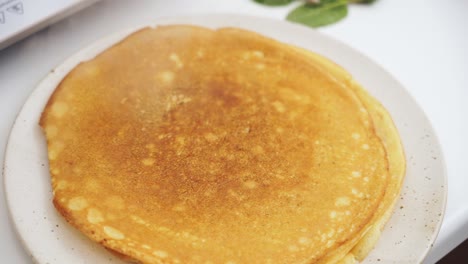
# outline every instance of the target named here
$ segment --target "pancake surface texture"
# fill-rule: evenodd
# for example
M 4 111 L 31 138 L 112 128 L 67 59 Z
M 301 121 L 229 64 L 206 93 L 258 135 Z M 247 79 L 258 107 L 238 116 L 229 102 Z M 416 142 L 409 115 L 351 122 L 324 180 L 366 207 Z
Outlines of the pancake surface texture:
M 47 137 L 50 170 L 54 194 L 54 205 L 66 220 L 90 238 L 123 257 L 143 263 L 352 263 L 365 257 L 377 240 L 381 229 L 391 213 L 403 179 L 405 162 L 397 131 L 386 111 L 351 79 L 344 70 L 318 55 L 283 44 L 248 31 L 232 28 L 213 30 L 198 27 L 178 25 L 141 29 L 89 61 L 81 63 L 68 74 L 54 92 L 43 113 L 40 123 Z

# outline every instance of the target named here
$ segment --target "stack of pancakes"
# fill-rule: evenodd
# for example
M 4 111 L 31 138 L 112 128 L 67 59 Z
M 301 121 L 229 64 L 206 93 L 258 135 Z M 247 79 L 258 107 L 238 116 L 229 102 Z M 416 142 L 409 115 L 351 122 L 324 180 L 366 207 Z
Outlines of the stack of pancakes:
M 40 123 L 46 135 L 55 206 L 68 222 L 89 237 L 124 258 L 143 263 L 353 263 L 364 258 L 376 243 L 384 224 L 390 216 L 404 176 L 405 160 L 398 134 L 389 115 L 379 103 L 362 89 L 343 69 L 319 55 L 240 29 L 226 28 L 215 30 L 191 26 L 178 25 L 142 29 L 90 60 L 79 64 L 67 75 L 54 92 L 43 112 Z

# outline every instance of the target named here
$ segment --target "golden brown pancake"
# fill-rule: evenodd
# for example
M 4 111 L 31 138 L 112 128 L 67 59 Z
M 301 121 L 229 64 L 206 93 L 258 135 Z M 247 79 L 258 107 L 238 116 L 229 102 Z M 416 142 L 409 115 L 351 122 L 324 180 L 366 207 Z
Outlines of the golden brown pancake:
M 57 88 L 45 108 L 40 123 L 47 137 L 50 169 L 56 208 L 70 223 L 90 238 L 122 256 L 144 263 L 331 263 L 347 263 L 365 257 L 378 238 L 380 230 L 390 215 L 404 175 L 404 158 L 398 135 L 388 114 L 379 103 L 358 86 L 344 70 L 318 55 L 292 47 L 244 30 L 229 28 L 213 30 L 198 27 L 178 25 L 143 29 L 131 35 L 91 60 L 80 64 L 69 73 Z
M 368 94 L 360 85 L 353 80 L 350 74 L 340 67 L 321 56 L 317 54 L 298 49 L 302 54 L 315 62 L 319 66 L 333 75 L 339 82 L 343 82 L 348 84 L 350 89 L 354 91 L 366 108 L 373 122 L 375 132 L 381 139 L 386 151 L 388 160 L 390 180 L 384 197 L 367 228 L 364 228 L 359 235 L 349 241 L 338 250 L 321 259 L 318 263 L 333 263 L 337 262 L 341 264 L 353 263 L 363 260 L 372 249 L 380 236 L 380 232 L 390 217 L 397 199 L 405 173 L 406 166 L 405 157 L 397 131 L 389 114 L 379 102 Z

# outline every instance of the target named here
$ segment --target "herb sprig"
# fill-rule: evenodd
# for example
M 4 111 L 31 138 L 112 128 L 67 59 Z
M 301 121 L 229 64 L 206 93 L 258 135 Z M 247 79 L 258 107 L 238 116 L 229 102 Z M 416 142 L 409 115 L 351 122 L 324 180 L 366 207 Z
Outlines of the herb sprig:
M 287 15 L 286 19 L 290 21 L 303 24 L 314 28 L 331 24 L 341 20 L 347 16 L 348 10 L 348 4 L 352 3 L 355 4 L 371 4 L 377 0 L 306 0 L 305 3 L 294 9 Z M 252 0 L 258 3 L 269 6 L 279 6 L 288 5 L 296 0 Z

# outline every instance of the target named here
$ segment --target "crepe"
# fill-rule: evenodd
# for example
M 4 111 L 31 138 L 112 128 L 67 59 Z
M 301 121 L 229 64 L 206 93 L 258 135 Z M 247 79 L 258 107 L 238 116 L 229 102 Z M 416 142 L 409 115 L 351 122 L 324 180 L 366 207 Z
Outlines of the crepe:
M 385 109 L 353 81 L 349 74 L 331 62 L 317 55 L 241 29 L 229 28 L 214 30 L 194 26 L 177 25 L 141 29 L 89 61 L 82 62 L 67 75 L 54 92 L 44 110 L 40 123 L 47 138 L 49 162 L 55 206 L 68 222 L 90 238 L 123 257 L 143 263 L 323 263 L 350 262 L 364 258 L 378 239 L 379 232 L 390 215 L 404 175 L 404 157 L 397 131 Z

